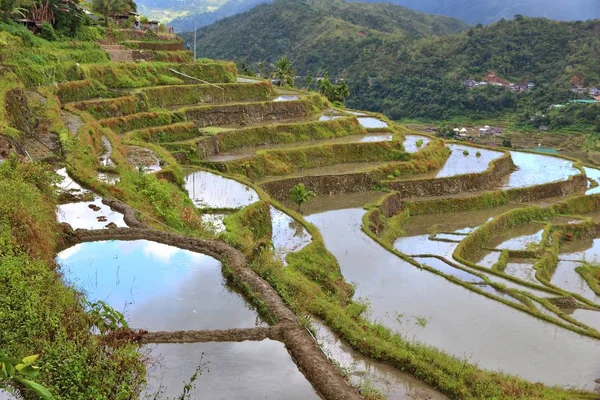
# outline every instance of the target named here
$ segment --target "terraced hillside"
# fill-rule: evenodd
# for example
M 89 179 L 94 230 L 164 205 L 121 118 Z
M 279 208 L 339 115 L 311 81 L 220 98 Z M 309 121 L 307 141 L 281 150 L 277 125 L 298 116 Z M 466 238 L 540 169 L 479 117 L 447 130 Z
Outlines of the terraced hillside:
M 227 62 L 122 62 L 108 61 L 108 54 L 123 48 L 86 45 L 99 59 L 87 63 L 72 56 L 43 67 L 19 64 L 18 57 L 6 57 L 1 84 L 2 158 L 2 240 L 10 244 L 11 263 L 3 261 L 2 285 L 36 294 L 44 308 L 14 301 L 6 323 L 19 327 L 10 338 L 0 338 L 0 348 L 19 357 L 39 353 L 43 364 L 39 380 L 58 398 L 135 398 L 162 390 L 165 396 L 178 396 L 184 380 L 199 371 L 191 396 L 214 398 L 323 398 L 327 399 L 392 398 L 501 398 L 592 399 L 600 371 L 597 356 L 600 345 L 597 251 L 600 172 L 565 158 L 465 145 L 416 134 L 380 115 L 335 108 L 319 94 L 277 89 L 268 82 L 238 77 L 234 64 Z M 298 208 L 291 202 L 289 193 L 301 183 L 317 196 Z M 179 42 L 138 37 L 135 48 L 174 49 Z M 84 360 L 79 380 L 57 366 L 62 358 Z M 127 46 L 130 33 L 117 31 L 101 46 Z M 75 54 L 82 43 L 61 44 L 64 54 Z M 66 290 L 73 286 L 55 305 L 49 300 L 53 293 Z M 30 172 L 51 168 L 56 174 Z

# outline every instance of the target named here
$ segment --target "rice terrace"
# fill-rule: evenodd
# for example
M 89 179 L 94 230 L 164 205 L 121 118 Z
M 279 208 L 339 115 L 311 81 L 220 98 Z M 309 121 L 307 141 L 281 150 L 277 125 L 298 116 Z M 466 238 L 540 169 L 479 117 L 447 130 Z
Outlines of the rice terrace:
M 444 139 L 416 131 L 381 114 L 346 109 L 317 92 L 276 86 L 271 80 L 240 75 L 234 62 L 197 59 L 174 34 L 119 28 L 89 28 L 88 37 L 50 42 L 13 23 L 0 23 L 0 331 L 0 398 L 110 399 L 165 398 L 240 399 L 598 399 L 600 376 L 600 169 L 567 157 Z

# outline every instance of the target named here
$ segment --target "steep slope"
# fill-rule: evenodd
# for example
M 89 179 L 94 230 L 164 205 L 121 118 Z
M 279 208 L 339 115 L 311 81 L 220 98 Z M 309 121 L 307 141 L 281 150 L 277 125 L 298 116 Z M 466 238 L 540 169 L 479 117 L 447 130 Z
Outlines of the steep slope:
M 176 32 L 184 32 L 193 30 L 195 25 L 198 29 L 204 27 L 224 18 L 248 11 L 259 4 L 271 2 L 268 0 L 229 0 L 215 10 L 198 12 L 190 12 L 189 14 L 179 17 L 173 19 L 169 24 L 174 27 Z
M 283 54 L 293 59 L 311 54 L 305 65 L 298 65 L 300 70 L 330 67 L 332 60 L 342 69 L 358 55 L 362 49 L 370 49 L 374 42 L 381 43 L 390 41 L 406 43 L 410 41 L 432 35 L 441 35 L 463 31 L 467 28 L 466 24 L 452 18 L 433 16 L 386 4 L 346 3 L 340 0 L 329 1 L 317 0 L 279 0 L 271 4 L 258 6 L 250 11 L 218 22 L 199 31 L 198 37 L 201 54 L 226 59 L 273 62 Z M 189 41 L 190 34 L 183 36 Z M 344 48 L 343 52 L 335 51 Z
M 575 20 L 584 20 L 596 18 L 600 18 L 600 3 L 596 0 L 572 0 L 566 1 L 558 0 L 450 0 L 385 0 L 386 2 L 403 6 L 428 13 L 446 15 L 460 19 L 471 24 L 488 24 L 504 18 L 510 19 L 517 14 L 533 17 L 543 17 L 551 19 L 568 21 Z M 363 2 L 375 3 L 382 0 L 359 0 Z
M 574 74 L 583 77 L 586 87 L 600 84 L 600 25 L 598 21 L 576 22 L 561 22 L 538 18 L 519 17 L 515 20 L 503 20 L 489 26 L 472 28 L 459 34 L 443 35 L 463 30 L 464 24 L 455 19 L 433 16 L 386 4 L 377 4 L 311 1 L 278 1 L 269 5 L 261 5 L 246 13 L 227 19 L 198 31 L 200 56 L 241 61 L 252 68 L 259 62 L 271 63 L 283 55 L 291 59 L 299 75 L 319 76 L 326 72 L 336 78 L 346 78 L 353 96 L 348 100 L 350 106 L 384 112 L 393 117 L 418 117 L 443 118 L 453 115 L 485 116 L 515 110 L 519 107 L 543 107 L 570 99 L 570 83 Z M 493 87 L 469 91 L 462 84 L 467 79 L 481 80 L 491 71 L 514 83 L 528 79 L 536 84 L 536 90 L 518 95 L 510 91 Z

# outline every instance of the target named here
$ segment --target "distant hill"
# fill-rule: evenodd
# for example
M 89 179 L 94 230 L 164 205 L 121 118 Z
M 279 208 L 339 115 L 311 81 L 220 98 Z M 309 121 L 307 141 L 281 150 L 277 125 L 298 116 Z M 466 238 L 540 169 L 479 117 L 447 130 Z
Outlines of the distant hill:
M 233 59 L 255 69 L 260 61 L 268 65 L 281 56 L 288 56 L 299 74 L 317 77 L 327 73 L 334 78 L 345 78 L 354 94 L 347 100 L 350 106 L 384 112 L 395 118 L 406 117 L 442 118 L 454 115 L 491 115 L 526 106 L 537 107 L 569 99 L 571 79 L 575 75 L 583 78 L 585 84 L 600 84 L 600 21 L 560 22 L 539 18 L 519 18 L 515 20 L 504 20 L 489 26 L 471 28 L 457 19 L 429 15 L 384 3 L 347 3 L 337 0 L 278 0 L 271 4 L 260 5 L 245 13 L 228 18 L 198 31 L 198 56 L 222 59 Z M 535 90 L 521 95 L 495 87 L 469 91 L 462 82 L 467 79 L 481 80 L 491 71 L 512 82 L 531 80 L 536 84 Z
M 222 6 L 212 11 L 198 12 L 192 12 L 184 16 L 174 18 L 169 24 L 174 27 L 175 31 L 179 33 L 180 32 L 192 31 L 195 23 L 198 29 L 211 24 L 221 19 L 247 11 L 259 4 L 271 2 L 268 0 L 230 0 L 225 2 Z
M 402 6 L 426 13 L 442 15 L 454 17 L 473 25 L 480 23 L 489 24 L 503 18 L 511 19 L 517 14 L 533 17 L 544 17 L 549 19 L 570 21 L 600 18 L 600 0 L 359 0 L 368 3 L 384 2 Z M 169 22 L 177 32 L 193 31 L 195 21 L 198 28 L 211 24 L 221 19 L 247 11 L 260 4 L 272 2 L 270 0 L 137 0 L 138 5 L 141 12 L 153 18 L 160 19 L 164 22 Z
M 511 19 L 517 14 L 533 17 L 543 17 L 556 20 L 573 21 L 600 18 L 600 0 L 595 0 L 359 0 L 372 3 L 383 1 L 428 13 L 444 15 L 454 17 L 474 25 L 479 23 L 488 24 L 504 18 Z
M 277 0 L 270 4 L 262 4 L 245 13 L 221 20 L 198 31 L 199 54 L 217 58 L 243 60 L 273 62 L 283 54 L 296 61 L 301 70 L 329 69 L 341 72 L 360 55 L 368 56 L 370 51 L 385 42 L 394 43 L 401 47 L 414 40 L 433 35 L 443 35 L 468 30 L 468 25 L 456 19 L 438 16 L 433 16 L 388 4 L 346 3 L 340 0 Z M 182 35 L 185 40 L 191 40 L 191 33 Z

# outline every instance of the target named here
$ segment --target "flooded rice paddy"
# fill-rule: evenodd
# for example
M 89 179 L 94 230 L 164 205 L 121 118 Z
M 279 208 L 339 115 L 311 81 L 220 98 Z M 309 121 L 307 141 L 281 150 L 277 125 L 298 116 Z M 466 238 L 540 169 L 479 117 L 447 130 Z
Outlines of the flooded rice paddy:
M 242 296 L 230 289 L 221 273 L 221 263 L 208 256 L 149 241 L 107 241 L 78 244 L 58 254 L 57 259 L 65 280 L 86 293 L 90 301 L 103 301 L 124 314 L 131 327 L 153 331 L 170 330 L 197 330 L 243 328 L 253 327 L 260 323 L 258 316 L 246 303 Z
M 229 151 L 225 153 L 208 157 L 206 161 L 217 162 L 223 162 L 236 160 L 250 157 L 261 151 L 268 151 L 287 150 L 310 146 L 356 143 L 378 142 L 391 141 L 393 138 L 391 133 L 375 134 L 371 133 L 362 135 L 352 135 L 328 139 L 308 141 L 297 143 L 296 142 L 280 144 L 269 144 L 252 147 L 245 147 Z
M 510 174 L 507 182 L 503 186 L 504 189 L 519 188 L 566 180 L 568 177 L 580 174 L 579 170 L 573 166 L 573 162 L 565 159 L 538 154 L 517 152 L 511 151 L 510 153 L 514 163 L 518 169 Z
M 415 153 L 423 149 L 431 140 L 430 138 L 424 136 L 414 135 L 407 135 L 403 143 L 404 148 L 407 153 Z M 418 142 L 421 142 L 420 146 L 417 145 Z
M 437 178 L 441 178 L 467 174 L 474 173 L 480 173 L 486 171 L 489 167 L 490 162 L 502 157 L 503 153 L 496 151 L 482 149 L 478 149 L 461 145 L 449 144 L 447 147 L 452 151 L 446 163 L 438 173 L 434 176 Z M 481 156 L 478 156 L 478 151 Z
M 359 122 L 364 128 L 369 129 L 385 129 L 389 128 L 389 125 L 383 121 L 380 120 L 376 118 L 370 117 L 361 117 L 357 118 Z
M 377 362 L 356 352 L 323 324 L 313 320 L 311 325 L 318 343 L 326 355 L 338 365 L 348 376 L 351 383 L 356 386 L 369 383 L 386 396 L 388 400 L 418 399 L 441 400 L 447 397 L 410 375 L 402 372 L 397 369 L 385 364 Z
M 600 351 L 600 343 L 596 340 L 582 336 L 537 319 L 454 284 L 439 276 L 411 265 L 385 250 L 361 231 L 361 219 L 365 212 L 361 209 L 347 209 L 311 215 L 306 218 L 320 229 L 327 247 L 336 257 L 347 281 L 357 283 L 355 298 L 369 299 L 369 319 L 382 323 L 409 339 L 423 342 L 479 364 L 483 368 L 517 374 L 529 380 L 558 385 L 593 388 L 595 379 L 600 375 L 600 366 L 595 355 Z M 427 324 L 423 329 L 414 320 L 421 317 L 427 319 Z M 498 282 L 506 281 L 497 277 Z
M 276 256 L 285 264 L 285 259 L 288 254 L 298 251 L 310 244 L 312 240 L 311 236 L 301 224 L 283 212 L 273 207 L 270 209 L 272 224 L 272 241 Z
M 101 198 L 88 190 L 84 188 L 67 175 L 66 168 L 55 171 L 63 180 L 57 184 L 60 190 L 80 199 L 84 197 L 93 199 L 90 201 L 76 201 L 69 203 L 58 205 L 56 214 L 58 222 L 63 223 L 68 223 L 74 229 L 104 229 L 110 224 L 119 227 L 127 227 L 124 221 L 124 216 L 103 204 Z
M 234 180 L 225 178 L 215 174 L 204 171 L 196 171 L 188 174 L 185 178 L 185 188 L 195 205 L 200 208 L 227 208 L 232 209 L 244 207 L 259 201 L 259 195 L 252 189 Z
M 282 343 L 274 341 L 266 340 L 261 342 L 180 344 L 157 345 L 148 347 L 153 365 L 149 367 L 147 387 L 145 393 L 147 399 L 152 399 L 154 394 L 162 387 L 164 395 L 172 398 L 181 395 L 183 382 L 188 380 L 199 366 L 204 365 L 196 387 L 190 393 L 192 399 L 239 400 L 285 399 L 298 400 L 316 400 L 320 398 L 306 379 L 298 369 Z

